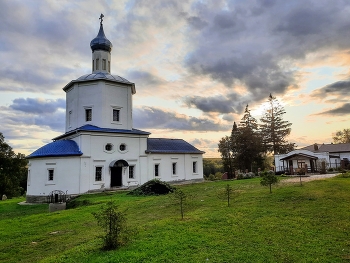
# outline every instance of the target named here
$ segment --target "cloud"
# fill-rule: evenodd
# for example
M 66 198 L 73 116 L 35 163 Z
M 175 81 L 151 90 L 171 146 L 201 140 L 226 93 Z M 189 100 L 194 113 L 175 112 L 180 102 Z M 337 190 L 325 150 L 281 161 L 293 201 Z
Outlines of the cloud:
M 207 118 L 199 118 L 173 113 L 175 112 L 164 111 L 160 109 L 151 107 L 135 108 L 133 113 L 134 122 L 134 126 L 141 129 L 167 129 L 176 130 L 199 131 L 217 131 L 228 130 L 229 126 L 211 120 Z
M 340 98 L 338 99 L 343 99 L 349 97 L 350 97 L 349 93 L 350 87 L 350 80 L 345 80 L 343 81 L 338 81 L 331 84 L 325 86 L 312 92 L 311 96 L 313 97 L 322 98 L 326 98 L 329 96 L 336 96 Z
M 343 1 L 335 1 L 333 5 L 328 8 L 324 8 L 325 1 L 305 0 L 307 1 L 294 1 L 288 5 L 282 1 L 258 1 L 253 3 L 249 1 L 234 1 L 226 5 L 224 10 L 219 3 L 216 8 L 206 2 L 202 3 L 200 11 L 192 10 L 194 16 L 206 21 L 207 25 L 198 33 L 194 33 L 190 40 L 196 43 L 191 53 L 187 55 L 186 66 L 195 75 L 205 75 L 216 81 L 223 83 L 228 89 L 233 89 L 238 85 L 244 85 L 252 101 L 258 102 L 265 98 L 267 93 L 282 94 L 293 88 L 299 87 L 297 78 L 298 70 L 294 65 L 299 61 L 305 59 L 308 54 L 327 49 L 340 50 L 348 49 L 350 41 L 347 37 L 346 29 L 350 24 L 347 18 L 346 9 L 350 4 Z
M 19 98 L 14 100 L 12 104 L 9 107 L 15 110 L 24 112 L 28 113 L 32 113 L 39 114 L 46 113 L 46 114 L 55 112 L 59 109 L 65 109 L 66 104 L 64 99 L 48 100 L 46 100 L 38 98 Z
M 132 70 L 128 72 L 127 77 L 132 82 L 140 84 L 141 87 L 148 87 L 150 86 L 155 87 L 160 86 L 166 84 L 166 81 L 157 76 L 152 74 L 152 73 L 145 71 L 136 70 Z
M 341 106 L 334 109 L 328 110 L 320 113 L 314 114 L 317 115 L 333 115 L 342 116 L 350 114 L 350 103 L 346 103 Z
M 184 98 L 183 100 L 186 106 L 196 108 L 204 112 L 210 113 L 213 112 L 226 114 L 231 113 L 236 113 L 241 114 L 246 104 L 250 102 L 245 97 L 240 95 L 236 93 L 230 93 L 225 96 L 221 95 L 215 96 L 202 97 L 198 96 L 189 96 Z

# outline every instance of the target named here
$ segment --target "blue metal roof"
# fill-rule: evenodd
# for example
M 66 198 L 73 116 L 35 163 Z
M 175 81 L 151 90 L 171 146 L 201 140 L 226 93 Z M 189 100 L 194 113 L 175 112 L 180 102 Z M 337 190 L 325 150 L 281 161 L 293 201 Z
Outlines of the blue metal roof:
M 83 154 L 80 150 L 76 142 L 71 140 L 61 140 L 59 141 L 55 141 L 48 144 L 42 147 L 35 151 L 26 158 L 50 157 L 54 157 L 73 156 L 79 156 Z
M 131 134 L 142 135 L 148 135 L 151 133 L 135 129 L 130 130 L 118 129 L 102 128 L 92 125 L 85 125 L 83 126 L 68 132 L 53 139 L 53 140 L 57 140 L 65 137 L 77 132 L 82 131 L 98 132 L 113 133 Z
M 147 143 L 147 148 L 146 153 L 183 153 L 202 154 L 206 152 L 204 152 L 199 150 L 192 145 L 185 141 L 181 139 L 176 139 L 154 138 L 148 138 Z

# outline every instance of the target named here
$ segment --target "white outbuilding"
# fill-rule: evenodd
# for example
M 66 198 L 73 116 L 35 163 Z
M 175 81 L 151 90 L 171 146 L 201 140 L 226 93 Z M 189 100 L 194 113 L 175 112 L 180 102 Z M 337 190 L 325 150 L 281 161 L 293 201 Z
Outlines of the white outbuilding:
M 27 202 L 45 202 L 47 195 L 56 190 L 62 191 L 69 195 L 119 188 L 126 188 L 140 185 L 152 179 L 157 179 L 168 182 L 190 180 L 203 180 L 203 152 L 181 139 L 149 138 L 150 132 L 133 129 L 132 112 L 132 97 L 136 92 L 135 84 L 117 75 L 111 75 L 111 56 L 112 44 L 105 36 L 101 17 L 100 29 L 97 36 L 91 41 L 90 45 L 92 52 L 92 72 L 68 83 L 63 89 L 66 93 L 66 122 L 65 133 L 57 137 L 50 143 L 38 149 L 27 157 L 29 161 L 27 193 Z

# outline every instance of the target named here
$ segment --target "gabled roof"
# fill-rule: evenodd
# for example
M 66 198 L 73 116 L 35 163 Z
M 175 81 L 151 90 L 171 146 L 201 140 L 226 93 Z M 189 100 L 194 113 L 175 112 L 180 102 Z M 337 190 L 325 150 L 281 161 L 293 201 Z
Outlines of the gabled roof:
M 92 125 L 85 125 L 78 128 L 68 132 L 53 139 L 54 140 L 58 140 L 75 133 L 77 132 L 84 131 L 95 132 L 114 133 L 129 134 L 144 135 L 148 135 L 151 133 L 135 129 L 130 130 L 118 129 L 102 128 Z
M 80 150 L 76 142 L 71 140 L 62 140 L 58 141 L 55 141 L 48 144 L 42 147 L 35 151 L 26 158 L 30 159 L 28 158 L 49 157 L 53 157 L 74 156 L 79 156 L 83 154 Z
M 199 150 L 192 145 L 185 141 L 181 139 L 176 139 L 154 138 L 148 138 L 147 141 L 147 148 L 146 153 L 183 153 L 202 154 L 206 152 L 204 152 Z
M 290 155 L 280 159 L 281 160 L 287 160 L 295 158 L 300 156 L 300 157 L 312 159 L 317 160 L 318 158 L 318 157 L 302 153 L 296 153 L 291 155 Z
M 338 153 L 339 152 L 350 152 L 350 143 L 344 143 L 342 144 L 315 144 L 307 146 L 303 148 L 300 149 L 304 150 L 308 150 L 315 153 L 320 152 Z M 318 147 L 315 147 L 316 146 Z

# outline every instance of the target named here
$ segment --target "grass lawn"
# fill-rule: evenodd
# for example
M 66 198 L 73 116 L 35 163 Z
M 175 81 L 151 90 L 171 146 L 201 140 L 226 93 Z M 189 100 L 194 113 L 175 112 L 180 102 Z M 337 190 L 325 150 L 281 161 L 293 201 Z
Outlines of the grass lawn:
M 75 208 L 48 214 L 48 205 L 22 206 L 17 205 L 23 198 L 0 201 L 0 262 L 179 262 L 350 262 L 350 178 L 334 178 L 298 184 L 285 184 L 273 187 L 270 195 L 268 188 L 260 186 L 260 178 L 256 179 L 210 182 L 179 186 L 188 196 L 184 220 L 181 220 L 180 209 L 172 195 L 164 196 L 142 197 L 128 196 L 126 192 L 108 193 L 81 196 L 77 200 L 81 205 Z M 115 251 L 100 251 L 101 241 L 98 237 L 102 232 L 91 213 L 98 210 L 101 204 L 113 199 L 126 214 L 129 227 L 137 231 L 129 244 Z M 236 191 L 229 208 L 225 200 L 218 197 L 228 183 Z

